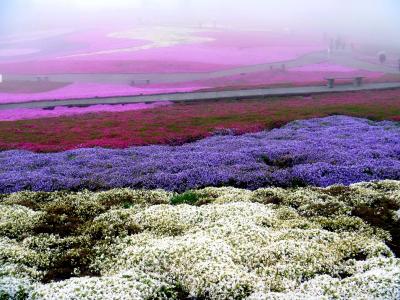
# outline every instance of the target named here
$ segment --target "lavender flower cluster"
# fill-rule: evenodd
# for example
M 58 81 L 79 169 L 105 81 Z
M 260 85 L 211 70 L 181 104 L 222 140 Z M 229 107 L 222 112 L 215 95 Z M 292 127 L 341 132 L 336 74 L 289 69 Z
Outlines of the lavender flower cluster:
M 23 190 L 44 191 L 89 189 L 98 190 L 120 187 L 143 188 L 149 189 L 160 188 L 172 191 L 181 191 L 209 186 L 231 186 L 253 189 L 269 186 L 294 186 L 311 185 L 324 187 L 334 184 L 349 184 L 357 182 L 387 179 L 400 180 L 400 123 L 385 121 L 379 122 L 343 116 L 330 117 L 293 122 L 280 129 L 239 136 L 229 135 L 217 135 L 197 142 L 179 146 L 157 146 L 135 147 L 127 149 L 104 149 L 100 148 L 75 150 L 58 153 L 41 154 L 24 151 L 6 151 L 0 153 L 0 193 L 9 193 Z

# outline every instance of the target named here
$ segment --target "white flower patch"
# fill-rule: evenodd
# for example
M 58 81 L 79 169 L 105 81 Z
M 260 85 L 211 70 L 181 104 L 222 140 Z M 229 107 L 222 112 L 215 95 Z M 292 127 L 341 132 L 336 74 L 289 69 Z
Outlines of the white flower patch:
M 187 205 L 150 207 L 137 214 L 137 222 L 147 228 L 148 232 L 123 239 L 115 248 L 116 258 L 97 262 L 103 273 L 111 275 L 128 268 L 137 268 L 147 273 L 165 274 L 165 280 L 171 283 L 178 282 L 184 286 L 191 295 L 207 297 L 213 299 L 226 299 L 237 296 L 244 297 L 248 293 L 257 289 L 287 292 L 294 291 L 302 281 L 311 279 L 321 273 L 337 275 L 345 266 L 339 262 L 360 252 L 369 257 L 392 254 L 381 241 L 362 234 L 356 237 L 350 237 L 346 234 L 336 233 L 319 229 L 281 228 L 265 226 L 270 223 L 279 222 L 279 217 L 271 206 L 254 203 L 242 203 L 213 204 L 197 207 Z M 236 292 L 230 289 L 236 285 Z M 296 214 L 290 216 L 295 219 Z
M 386 205 L 391 208 L 382 210 L 392 223 L 398 220 L 400 182 L 385 181 L 353 185 L 347 187 L 282 189 L 272 188 L 250 191 L 231 188 L 210 188 L 194 191 L 193 204 L 170 205 L 182 202 L 176 194 L 162 191 L 138 191 L 119 189 L 97 193 L 86 191 L 78 193 L 21 193 L 1 196 L 0 213 L 0 298 L 55 299 L 180 299 L 188 297 L 211 299 L 303 299 L 400 299 L 400 263 L 385 243 L 391 236 L 383 228 L 371 227 L 361 214 L 353 214 L 354 209 L 367 209 L 368 217 L 374 217 L 375 206 Z M 48 275 L 47 271 L 55 271 L 55 281 L 65 262 L 70 269 L 69 279 L 47 283 L 39 282 Z M 56 226 L 63 226 L 63 220 L 68 223 L 66 235 L 61 229 L 57 234 L 50 231 Z M 83 252 L 89 256 L 85 261 L 79 259 Z M 33 207 L 34 211 L 22 205 Z
M 25 247 L 19 243 L 15 241 L 8 238 L 0 238 L 0 265 L 3 264 L 28 265 L 28 266 L 33 265 L 44 265 L 48 262 L 46 256 Z
M 169 286 L 161 281 L 141 272 L 136 271 L 132 270 L 121 273 L 114 276 L 106 276 L 99 278 L 90 278 L 86 277 L 69 279 L 62 282 L 58 282 L 45 285 L 37 285 L 36 289 L 29 297 L 30 300 L 76 300 L 74 299 L 91 300 L 101 299 L 114 300 L 127 299 L 138 300 L 147 299 L 154 295 L 158 295 L 160 299 L 168 299 L 162 289 L 168 290 Z
M 30 209 L 23 206 L 15 205 L 2 205 L 0 211 L 0 235 L 5 236 L 13 237 L 17 237 L 23 234 L 29 233 L 29 232 L 39 221 L 42 214 L 41 212 L 36 212 Z
M 134 246 L 135 242 L 129 241 L 134 245 L 125 247 L 125 249 L 114 262 L 114 270 L 111 268 L 107 271 L 118 271 L 125 268 L 138 268 L 147 273 L 165 274 L 165 280 L 169 282 L 179 283 L 186 288 L 187 292 L 194 296 L 206 296 L 213 299 L 217 299 L 224 298 L 228 295 L 241 295 L 249 290 L 257 280 L 257 278 L 248 273 L 245 268 L 235 263 L 232 258 L 233 254 L 230 246 L 220 239 L 213 239 L 201 233 L 181 237 L 156 239 L 147 237 L 148 241 L 142 240 L 138 246 Z
M 355 262 L 362 269 L 361 265 L 368 265 L 367 270 L 362 271 L 344 279 L 343 280 L 326 275 L 318 276 L 302 284 L 297 288 L 292 291 L 279 293 L 266 291 L 253 293 L 246 300 L 269 299 L 284 300 L 329 299 L 361 299 L 372 300 L 379 299 L 383 300 L 400 299 L 400 263 L 398 259 L 393 259 L 379 258 L 363 262 Z
M 27 278 L 23 278 L 4 276 L 0 276 L 0 299 L 26 299 L 32 291 L 34 287 L 32 281 Z
M 365 272 L 356 274 L 342 280 L 325 275 L 317 277 L 303 284 L 299 289 L 299 291 L 314 295 L 328 296 L 329 298 L 346 299 L 400 299 L 400 264 L 398 260 L 395 262 L 388 260 L 379 267 L 375 267 Z
M 196 223 L 198 217 L 196 213 L 197 209 L 195 207 L 187 205 L 183 206 L 160 205 L 149 207 L 135 214 L 134 219 L 142 227 L 155 233 L 168 235 L 172 236 L 181 234 L 191 228 Z
M 11 278 L 28 279 L 33 281 L 37 279 L 40 279 L 42 275 L 43 275 L 41 271 L 39 271 L 36 269 L 22 264 L 10 263 L 5 263 L 0 266 L 0 278 Z
M 349 203 L 353 205 L 356 204 L 364 203 L 368 205 L 378 198 L 384 193 L 385 197 L 400 205 L 400 181 L 386 180 L 384 181 L 373 182 L 365 183 L 359 183 L 351 185 L 355 193 L 352 193 L 350 200 L 349 198 Z

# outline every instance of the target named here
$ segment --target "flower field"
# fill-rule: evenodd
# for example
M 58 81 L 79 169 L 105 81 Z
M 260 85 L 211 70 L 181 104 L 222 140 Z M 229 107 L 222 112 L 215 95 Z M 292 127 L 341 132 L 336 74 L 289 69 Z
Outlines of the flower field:
M 0 57 L 0 70 L 5 73 L 18 74 L 55 74 L 78 73 L 157 73 L 190 72 L 209 72 L 249 65 L 296 59 L 301 56 L 313 52 L 324 50 L 325 46 L 320 40 L 313 37 L 306 37 L 290 35 L 280 32 L 254 31 L 185 27 L 155 26 L 130 28 L 110 28 L 64 33 L 46 44 L 49 49 L 43 48 L 43 44 L 40 39 L 33 41 L 16 39 L 7 45 L 7 51 L 3 49 L 4 55 Z M 28 46 L 38 50 L 30 55 L 28 51 L 24 57 L 20 55 L 21 49 Z M 54 45 L 50 44 L 53 40 Z
M 269 188 L 252 191 L 229 188 L 209 188 L 178 194 L 157 190 L 152 191 L 120 189 L 97 193 L 85 191 L 77 193 L 67 192 L 43 193 L 24 192 L 0 196 L 0 299 L 270 299 L 400 299 L 400 261 L 393 253 L 399 253 L 400 181 L 383 181 L 371 183 L 359 183 L 348 187 L 334 186 L 323 189 L 310 187 L 291 189 Z
M 319 95 L 307 97 L 292 97 L 272 98 L 265 100 L 219 101 L 180 103 L 151 109 L 121 112 L 98 112 L 94 114 L 86 114 L 48 119 L 42 119 L 0 122 L 0 150 L 22 149 L 38 152 L 50 152 L 81 148 L 101 147 L 118 148 L 156 144 L 178 144 L 206 137 L 222 129 L 232 129 L 237 133 L 253 132 L 265 129 L 275 128 L 295 120 L 326 116 L 337 114 L 368 118 L 379 120 L 400 120 L 400 99 L 398 90 L 376 91 Z M 52 116 L 52 112 L 48 110 L 27 110 L 20 113 L 20 118 L 29 118 L 33 115 Z M 1 116 L 5 119 L 13 119 L 13 113 L 3 111 Z M 82 111 L 91 109 L 82 107 Z M 80 110 L 71 108 L 66 110 Z
M 107 299 L 246 300 L 365 299 L 400 300 L 400 90 L 392 90 L 353 92 L 243 100 L 168 102 L 0 110 L 0 300 L 103 300 Z M 295 36 L 291 33 L 208 28 L 183 28 L 153 26 L 132 28 L 99 28 L 94 31 L 50 31 L 0 39 L 0 73 L 15 74 L 14 80 L 0 84 L 0 103 L 100 97 L 273 86 L 319 85 L 324 76 L 365 76 L 367 81 L 399 81 L 399 75 L 355 69 L 324 58 L 328 39 Z M 131 86 L 125 73 L 159 73 L 155 78 L 163 83 Z M 165 82 L 157 76 L 220 71 L 218 78 L 190 77 L 184 82 Z M 28 82 L 35 73 L 78 79 L 57 83 L 47 80 Z M 265 63 L 276 65 L 236 74 L 227 70 Z M 115 74 L 112 82 L 86 80 L 92 74 Z M 360 53 L 344 51 L 336 55 L 348 56 L 349 65 L 362 58 Z M 44 38 L 50 44 L 49 49 L 40 48 Z M 281 61 L 295 62 L 283 68 Z
M 324 118 L 292 122 L 279 129 L 237 136 L 225 131 L 200 141 L 180 146 L 148 146 L 114 150 L 98 148 L 73 150 L 59 153 L 41 154 L 24 151 L 8 151 L 0 152 L 0 192 L 7 193 L 25 190 L 42 191 L 73 190 L 101 190 L 120 187 L 143 188 L 149 189 L 160 188 L 172 191 L 181 191 L 210 186 L 231 186 L 252 189 L 268 186 L 326 186 L 334 184 L 349 184 L 357 182 L 384 179 L 400 180 L 400 127 L 398 122 L 385 121 L 381 122 L 342 116 L 333 116 Z
M 94 134 L 98 125 L 92 120 L 102 119 L 109 127 L 122 130 L 138 124 L 149 127 L 149 135 L 158 132 L 159 122 L 179 119 L 182 132 L 187 133 L 168 141 L 171 145 L 129 146 L 116 143 L 105 145 L 122 149 L 85 148 L 53 153 L 38 153 L 17 149 L 0 152 L 0 299 L 14 300 L 191 299 L 301 300 L 306 299 L 371 299 L 394 300 L 400 297 L 400 200 L 400 130 L 397 91 L 385 91 L 284 98 L 280 99 L 169 104 L 161 107 L 145 108 L 133 103 L 135 111 L 126 111 L 123 105 L 111 108 L 116 112 L 101 113 L 101 107 L 87 108 L 88 114 L 32 120 L 1 122 L 4 132 L 20 129 L 16 137 L 24 132 L 47 128 L 54 133 L 58 124 L 74 123 L 77 129 L 86 121 L 87 127 L 80 127 L 81 133 Z M 191 143 L 180 142 L 209 136 Z M 101 135 L 93 146 L 102 144 Z M 259 132 L 268 126 L 275 129 Z M 340 112 L 349 114 L 328 116 Z M 177 132 L 177 127 L 171 127 L 171 132 Z M 370 119 L 353 117 L 362 115 Z

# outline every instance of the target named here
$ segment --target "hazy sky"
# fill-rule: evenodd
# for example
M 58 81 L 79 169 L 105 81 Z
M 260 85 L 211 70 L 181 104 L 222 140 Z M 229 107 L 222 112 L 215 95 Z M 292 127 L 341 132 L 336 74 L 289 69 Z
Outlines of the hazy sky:
M 341 34 L 353 34 L 362 35 L 368 38 L 384 38 L 388 40 L 398 40 L 400 36 L 400 0 L 0 0 L 0 30 L 2 34 L 9 33 L 17 29 L 24 30 L 35 28 L 78 26 L 99 24 L 104 25 L 119 21 L 132 22 L 132 25 L 139 20 L 146 22 L 167 22 L 181 23 L 216 22 L 221 25 L 254 26 L 262 28 L 289 28 L 337 32 Z

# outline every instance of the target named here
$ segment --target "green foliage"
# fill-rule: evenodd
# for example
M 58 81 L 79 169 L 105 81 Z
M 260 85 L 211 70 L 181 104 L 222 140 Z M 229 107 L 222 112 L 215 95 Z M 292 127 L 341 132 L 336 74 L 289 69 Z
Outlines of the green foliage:
M 193 205 L 197 204 L 197 203 L 200 199 L 199 195 L 194 192 L 190 191 L 189 191 L 182 194 L 175 195 L 175 196 L 171 198 L 171 204 L 174 205 L 186 204 Z

